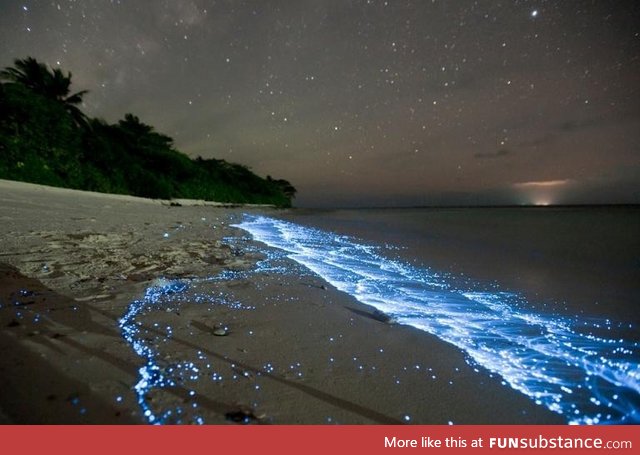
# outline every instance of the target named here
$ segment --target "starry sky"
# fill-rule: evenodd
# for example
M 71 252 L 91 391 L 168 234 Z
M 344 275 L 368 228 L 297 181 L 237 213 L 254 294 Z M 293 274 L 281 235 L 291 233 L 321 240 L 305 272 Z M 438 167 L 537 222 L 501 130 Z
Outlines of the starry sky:
M 640 3 L 633 0 L 558 1 L 380 0 L 82 0 L 0 0 L 0 67 L 10 66 L 15 58 L 31 56 L 72 73 L 75 90 L 88 89 L 83 111 L 114 123 L 129 111 L 175 140 L 177 148 L 191 156 L 213 157 L 246 164 L 258 174 L 288 179 L 299 191 L 295 205 L 312 207 L 472 204 L 640 203 Z

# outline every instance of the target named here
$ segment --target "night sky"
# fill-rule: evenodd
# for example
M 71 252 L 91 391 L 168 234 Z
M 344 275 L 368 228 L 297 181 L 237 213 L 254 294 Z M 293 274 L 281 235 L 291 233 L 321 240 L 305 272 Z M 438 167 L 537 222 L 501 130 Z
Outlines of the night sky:
M 138 0 L 36 1 L 0 0 L 0 67 L 10 66 L 15 58 L 30 56 L 73 73 L 74 90 L 88 89 L 84 111 L 113 123 L 130 111 L 175 140 L 178 149 L 192 156 L 221 158 L 250 166 L 256 173 L 289 180 L 299 190 L 296 206 L 357 206 L 449 204 L 640 203 L 640 4 L 636 1 L 410 1 L 378 0 L 200 1 Z

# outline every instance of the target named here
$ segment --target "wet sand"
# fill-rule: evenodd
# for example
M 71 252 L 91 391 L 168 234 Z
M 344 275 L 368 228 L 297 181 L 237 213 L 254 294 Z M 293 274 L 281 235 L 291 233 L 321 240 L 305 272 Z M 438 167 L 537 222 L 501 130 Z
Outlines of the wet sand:
M 150 423 L 146 409 L 166 423 L 193 423 L 332 424 L 563 423 L 561 417 L 532 402 L 480 368 L 469 364 L 459 350 L 415 329 L 378 321 L 371 310 L 285 258 L 275 258 L 276 268 L 256 270 L 256 262 L 264 258 L 261 246 L 239 239 L 247 234 L 229 225 L 241 219 L 242 213 L 261 211 L 277 217 L 280 212 L 265 208 L 229 208 L 191 204 L 184 200 L 179 207 L 133 197 L 96 194 L 0 180 L 0 391 L 0 422 L 9 423 Z M 139 392 L 140 370 L 146 362 L 122 336 L 119 322 L 136 300 L 161 279 L 186 283 L 186 291 L 148 306 L 134 318 L 140 342 L 149 348 L 155 365 L 172 378 L 162 387 L 149 387 Z M 226 327 L 225 336 L 215 336 L 219 328 Z

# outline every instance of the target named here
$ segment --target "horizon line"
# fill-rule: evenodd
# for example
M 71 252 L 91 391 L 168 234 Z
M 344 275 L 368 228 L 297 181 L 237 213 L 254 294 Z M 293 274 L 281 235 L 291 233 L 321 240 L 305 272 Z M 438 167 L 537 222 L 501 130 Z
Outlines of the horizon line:
M 583 203 L 581 204 L 481 204 L 477 205 L 461 204 L 453 204 L 441 205 L 437 204 L 429 205 L 384 206 L 346 206 L 324 207 L 312 207 L 314 206 L 300 207 L 295 206 L 291 209 L 330 210 L 360 210 L 383 209 L 469 209 L 492 208 L 532 208 L 536 209 L 555 208 L 604 208 L 608 207 L 617 208 L 640 208 L 640 203 Z

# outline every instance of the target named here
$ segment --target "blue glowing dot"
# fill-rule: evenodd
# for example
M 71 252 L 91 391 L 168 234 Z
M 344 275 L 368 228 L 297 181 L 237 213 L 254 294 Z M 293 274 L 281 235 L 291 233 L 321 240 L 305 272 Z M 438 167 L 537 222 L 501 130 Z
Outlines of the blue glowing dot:
M 121 396 L 117 396 L 116 399 L 117 402 L 121 402 L 123 401 L 123 397 Z
M 539 13 L 538 10 L 533 10 L 531 13 L 531 17 L 535 18 L 536 17 L 537 17 Z
M 404 415 L 403 417 L 404 421 L 408 421 L 407 422 L 411 420 L 411 417 L 408 415 Z

